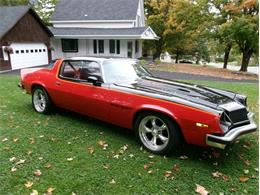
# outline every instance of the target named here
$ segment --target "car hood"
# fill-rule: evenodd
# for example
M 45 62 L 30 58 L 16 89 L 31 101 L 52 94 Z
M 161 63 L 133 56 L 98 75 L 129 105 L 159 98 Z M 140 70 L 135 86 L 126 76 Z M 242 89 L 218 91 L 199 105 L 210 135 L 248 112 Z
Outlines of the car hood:
M 233 98 L 235 97 L 235 94 L 230 92 L 221 90 L 203 87 L 198 85 L 194 85 L 181 82 L 173 81 L 164 79 L 160 79 L 155 77 L 145 77 L 147 78 L 140 79 L 134 83 L 130 84 L 124 84 L 120 83 L 115 85 L 125 88 L 132 89 L 140 93 L 144 92 L 144 95 L 153 97 L 153 96 L 157 95 L 169 97 L 174 97 L 205 106 L 212 108 L 217 108 L 221 105 L 228 104 L 226 103 L 234 102 Z

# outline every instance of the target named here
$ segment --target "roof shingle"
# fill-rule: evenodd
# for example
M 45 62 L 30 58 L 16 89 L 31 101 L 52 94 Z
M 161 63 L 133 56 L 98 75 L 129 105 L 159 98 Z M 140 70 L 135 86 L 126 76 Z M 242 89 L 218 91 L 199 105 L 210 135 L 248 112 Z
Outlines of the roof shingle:
M 0 38 L 1 38 L 15 25 L 18 21 L 29 9 L 29 7 L 25 6 L 3 6 L 1 7 L 0 8 Z
M 59 0 L 56 5 L 56 7 L 51 20 L 54 21 L 58 21 L 79 20 L 135 20 L 137 12 L 139 0 Z

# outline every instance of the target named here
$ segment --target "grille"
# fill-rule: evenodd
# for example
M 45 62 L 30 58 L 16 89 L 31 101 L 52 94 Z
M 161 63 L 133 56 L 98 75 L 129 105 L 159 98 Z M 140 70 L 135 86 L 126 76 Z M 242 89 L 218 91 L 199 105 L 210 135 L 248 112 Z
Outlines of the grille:
M 228 115 L 231 120 L 233 124 L 240 123 L 244 121 L 248 121 L 247 112 L 247 110 L 245 109 L 239 109 L 241 110 L 236 110 L 228 113 Z

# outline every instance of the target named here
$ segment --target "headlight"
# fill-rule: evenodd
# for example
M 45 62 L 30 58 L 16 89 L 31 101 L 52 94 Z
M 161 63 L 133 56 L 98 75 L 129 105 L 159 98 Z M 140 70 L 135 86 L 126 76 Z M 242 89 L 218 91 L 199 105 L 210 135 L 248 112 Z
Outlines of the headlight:
M 247 97 L 242 95 L 236 94 L 234 100 L 237 102 L 242 104 L 247 107 Z
M 226 133 L 232 125 L 232 122 L 229 116 L 224 112 L 223 112 L 220 118 L 220 126 L 224 133 Z

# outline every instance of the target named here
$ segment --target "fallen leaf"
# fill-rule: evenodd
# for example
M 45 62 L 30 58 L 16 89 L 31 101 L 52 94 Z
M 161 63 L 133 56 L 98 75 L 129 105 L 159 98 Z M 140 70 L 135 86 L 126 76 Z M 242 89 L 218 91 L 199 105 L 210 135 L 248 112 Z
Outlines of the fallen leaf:
M 242 176 L 240 178 L 239 176 L 239 181 L 243 183 L 247 182 L 249 179 L 248 177 Z
M 247 174 L 249 173 L 249 170 L 244 170 L 244 173 Z
M 41 138 L 42 138 L 45 136 L 43 135 L 38 136 Z
M 17 168 L 13 167 L 12 167 L 10 171 L 11 173 L 12 171 L 12 173 L 17 171 Z
M 183 155 L 179 157 L 181 160 L 185 160 L 189 158 L 187 157 L 189 156 Z
M 16 142 L 20 139 L 17 138 L 13 138 L 13 142 Z
M 89 154 L 91 154 L 91 156 L 94 152 L 94 147 L 89 147 L 88 150 Z
M 214 178 L 218 178 L 222 176 L 223 176 L 223 174 L 217 171 L 215 172 L 213 172 L 212 175 Z
M 129 157 L 132 158 L 135 156 L 133 154 L 129 154 Z
M 231 192 L 236 192 L 237 190 L 237 189 L 233 187 L 228 190 Z
M 98 145 L 99 145 L 103 147 L 106 142 L 102 140 L 100 140 L 99 142 L 98 140 Z
M 47 194 L 50 195 L 55 191 L 55 188 L 49 187 L 47 190 Z
M 196 188 L 195 192 L 196 192 L 201 195 L 207 195 L 209 193 L 203 186 L 196 184 Z
M 118 159 L 119 159 L 119 155 L 117 154 L 118 155 L 114 155 L 113 158 Z
M 29 181 L 28 181 L 23 185 L 27 188 L 31 188 L 33 184 L 33 182 Z
M 31 192 L 30 195 L 38 195 L 38 191 L 36 190 L 32 190 L 32 194 Z
M 143 147 L 141 145 L 140 150 L 141 151 L 143 151 Z
M 3 140 L 2 138 L 2 142 L 4 142 L 8 141 L 8 138 L 4 138 Z
M 71 195 L 78 195 L 75 193 L 73 191 Z
M 151 174 L 155 172 L 152 170 L 150 170 L 146 173 Z
M 112 184 L 116 184 L 116 181 L 113 179 L 108 183 Z
M 69 146 L 70 144 L 71 146 L 71 142 L 67 142 Z
M 49 162 L 46 166 L 45 164 L 45 168 L 48 169 L 52 167 L 52 166 Z
M 250 165 L 250 161 L 248 160 L 246 160 L 244 161 L 245 165 L 249 166 Z
M 179 172 L 180 168 L 179 165 L 175 164 L 174 164 L 172 169 L 176 172 Z
M 34 176 L 38 177 L 42 175 L 41 171 L 38 169 L 34 172 Z
M 127 150 L 129 146 L 126 144 L 121 148 L 125 151 Z
M 165 171 L 164 174 L 165 177 L 167 178 L 171 176 L 172 175 L 172 171 Z
M 216 162 L 212 164 L 215 166 L 218 166 L 218 162 Z
M 98 133 L 101 135 L 103 135 L 105 133 L 102 131 Z
M 109 169 L 110 165 L 109 167 L 109 164 L 103 164 L 103 168 L 105 169 Z
M 33 151 L 29 150 L 27 151 L 27 155 L 29 155 L 33 153 L 31 152 Z
M 259 169 L 258 168 L 254 168 L 255 171 L 258 172 L 259 172 Z
M 25 162 L 25 160 L 20 159 L 17 163 L 16 161 L 16 165 L 24 164 Z
M 149 158 L 153 159 L 155 157 L 152 155 L 150 155 Z
M 73 160 L 72 156 L 71 158 L 67 158 L 67 161 L 73 161 Z
M 39 160 L 43 160 L 43 157 L 38 157 Z
M 149 162 L 151 163 L 146 164 L 143 166 L 145 170 L 149 169 L 153 164 L 153 162 Z
M 230 178 L 226 175 L 222 175 L 224 176 L 222 177 L 224 181 L 228 181 L 229 179 Z
M 34 138 L 29 138 L 29 144 L 34 144 L 35 142 Z
M 12 157 L 8 160 L 11 162 L 14 162 L 18 159 L 16 157 Z

